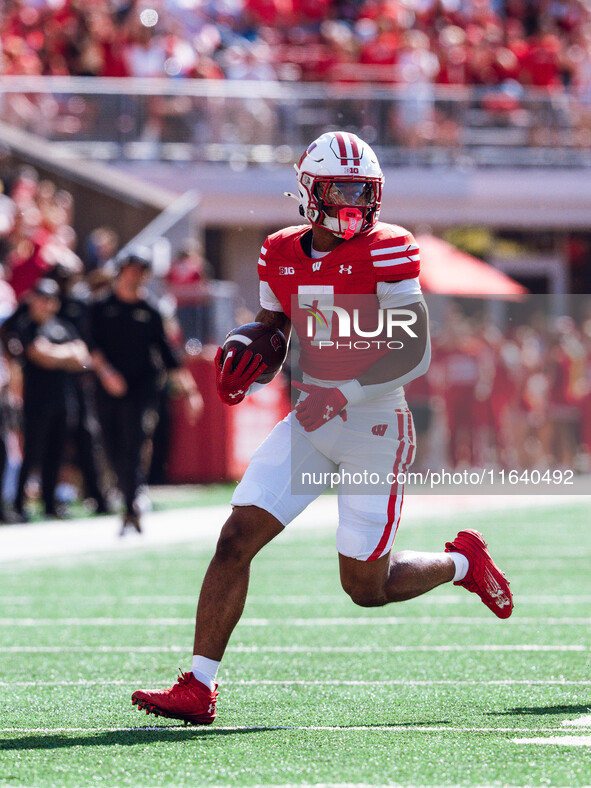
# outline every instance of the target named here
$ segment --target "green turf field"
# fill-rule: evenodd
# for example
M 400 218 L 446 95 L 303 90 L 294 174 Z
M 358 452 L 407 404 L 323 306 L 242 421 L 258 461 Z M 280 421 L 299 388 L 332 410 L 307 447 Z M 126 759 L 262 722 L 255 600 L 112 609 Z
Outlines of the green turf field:
M 211 551 L 193 545 L 66 559 L 50 564 L 0 566 L 0 786 L 205 786 L 337 784 L 580 786 L 591 784 L 591 544 L 588 505 L 576 503 L 545 509 L 490 514 L 401 526 L 396 548 L 437 549 L 461 527 L 475 526 L 485 533 L 493 554 L 512 581 L 517 606 L 510 621 L 499 621 L 474 596 L 449 584 L 420 599 L 381 609 L 357 609 L 339 589 L 333 533 L 286 533 L 260 555 L 254 565 L 250 600 L 222 666 L 218 718 L 211 728 L 191 728 L 140 713 L 129 702 L 133 689 L 172 684 L 178 666 L 189 669 L 195 597 Z

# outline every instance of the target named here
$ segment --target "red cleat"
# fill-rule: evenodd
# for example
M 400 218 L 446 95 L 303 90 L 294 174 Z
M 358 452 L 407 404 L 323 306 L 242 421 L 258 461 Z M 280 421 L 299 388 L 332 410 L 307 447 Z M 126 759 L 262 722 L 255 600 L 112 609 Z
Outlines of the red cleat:
M 468 573 L 464 579 L 453 584 L 465 587 L 469 591 L 477 594 L 485 605 L 498 617 L 504 619 L 508 618 L 513 610 L 513 600 L 508 581 L 503 573 L 494 563 L 487 549 L 487 545 L 480 533 L 475 530 L 470 529 L 459 532 L 455 540 L 445 545 L 445 552 L 457 552 L 467 557 L 469 564 Z
M 187 723 L 198 725 L 208 725 L 214 721 L 216 701 L 218 695 L 217 688 L 212 691 L 205 685 L 197 680 L 191 672 L 181 674 L 176 684 L 165 690 L 138 690 L 132 694 L 132 703 L 148 714 L 183 720 Z

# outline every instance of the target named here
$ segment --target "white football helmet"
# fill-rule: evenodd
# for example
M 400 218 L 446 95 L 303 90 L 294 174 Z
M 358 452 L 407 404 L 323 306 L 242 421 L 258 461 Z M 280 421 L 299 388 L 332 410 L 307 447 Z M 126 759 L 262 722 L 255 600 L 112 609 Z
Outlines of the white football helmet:
M 347 239 L 367 230 L 377 222 L 380 209 L 384 177 L 375 153 L 368 144 L 353 133 L 338 131 L 325 133 L 310 144 L 295 167 L 297 176 L 300 206 L 300 213 L 315 225 L 321 226 L 337 236 Z

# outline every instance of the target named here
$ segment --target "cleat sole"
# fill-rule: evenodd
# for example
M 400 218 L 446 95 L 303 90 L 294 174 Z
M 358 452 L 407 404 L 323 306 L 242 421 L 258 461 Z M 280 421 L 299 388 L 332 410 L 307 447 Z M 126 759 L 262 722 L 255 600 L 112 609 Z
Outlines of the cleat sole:
M 171 714 L 165 710 L 148 703 L 140 699 L 132 699 L 132 704 L 137 706 L 140 711 L 145 711 L 146 715 L 153 714 L 154 716 L 172 719 L 179 719 L 184 722 L 185 726 L 190 725 L 195 726 L 208 725 L 212 724 L 214 720 L 213 718 L 205 719 L 192 718 Z

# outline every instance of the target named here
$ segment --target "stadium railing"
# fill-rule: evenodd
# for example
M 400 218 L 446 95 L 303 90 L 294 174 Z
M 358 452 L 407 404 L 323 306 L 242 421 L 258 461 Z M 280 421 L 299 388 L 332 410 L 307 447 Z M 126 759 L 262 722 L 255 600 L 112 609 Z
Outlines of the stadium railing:
M 141 246 L 151 248 L 154 277 L 150 281 L 150 290 L 159 301 L 163 313 L 172 315 L 176 310 L 176 304 L 170 298 L 170 289 L 165 280 L 173 260 L 183 248 L 187 240 L 198 237 L 199 231 L 198 209 L 202 198 L 197 190 L 189 190 L 175 200 L 120 249 L 117 256 L 124 256 L 127 251 Z M 234 327 L 236 310 L 240 305 L 239 289 L 237 284 L 231 281 L 209 280 L 200 283 L 194 289 L 195 301 L 176 313 L 187 343 L 185 349 L 191 355 L 196 355 L 200 352 L 203 342 L 207 341 L 221 344 L 229 331 Z M 116 261 L 110 260 L 107 265 L 112 265 Z
M 126 252 L 136 247 L 142 246 L 151 248 L 153 255 L 153 273 L 158 277 L 165 276 L 168 272 L 172 258 L 177 254 L 186 240 L 195 236 L 198 219 L 196 213 L 202 197 L 197 190 L 189 190 L 175 200 L 118 251 L 118 256 L 124 256 Z
M 288 164 L 299 156 L 304 146 L 322 131 L 341 127 L 355 131 L 375 146 L 384 165 L 549 166 L 591 167 L 591 97 L 573 92 L 526 89 L 514 81 L 491 87 L 436 86 L 427 82 L 389 85 L 347 82 L 313 83 L 73 77 L 30 77 L 4 76 L 0 82 L 0 119 L 50 140 L 61 148 L 65 156 L 111 160 L 130 159 L 229 162 L 238 168 L 250 164 Z

